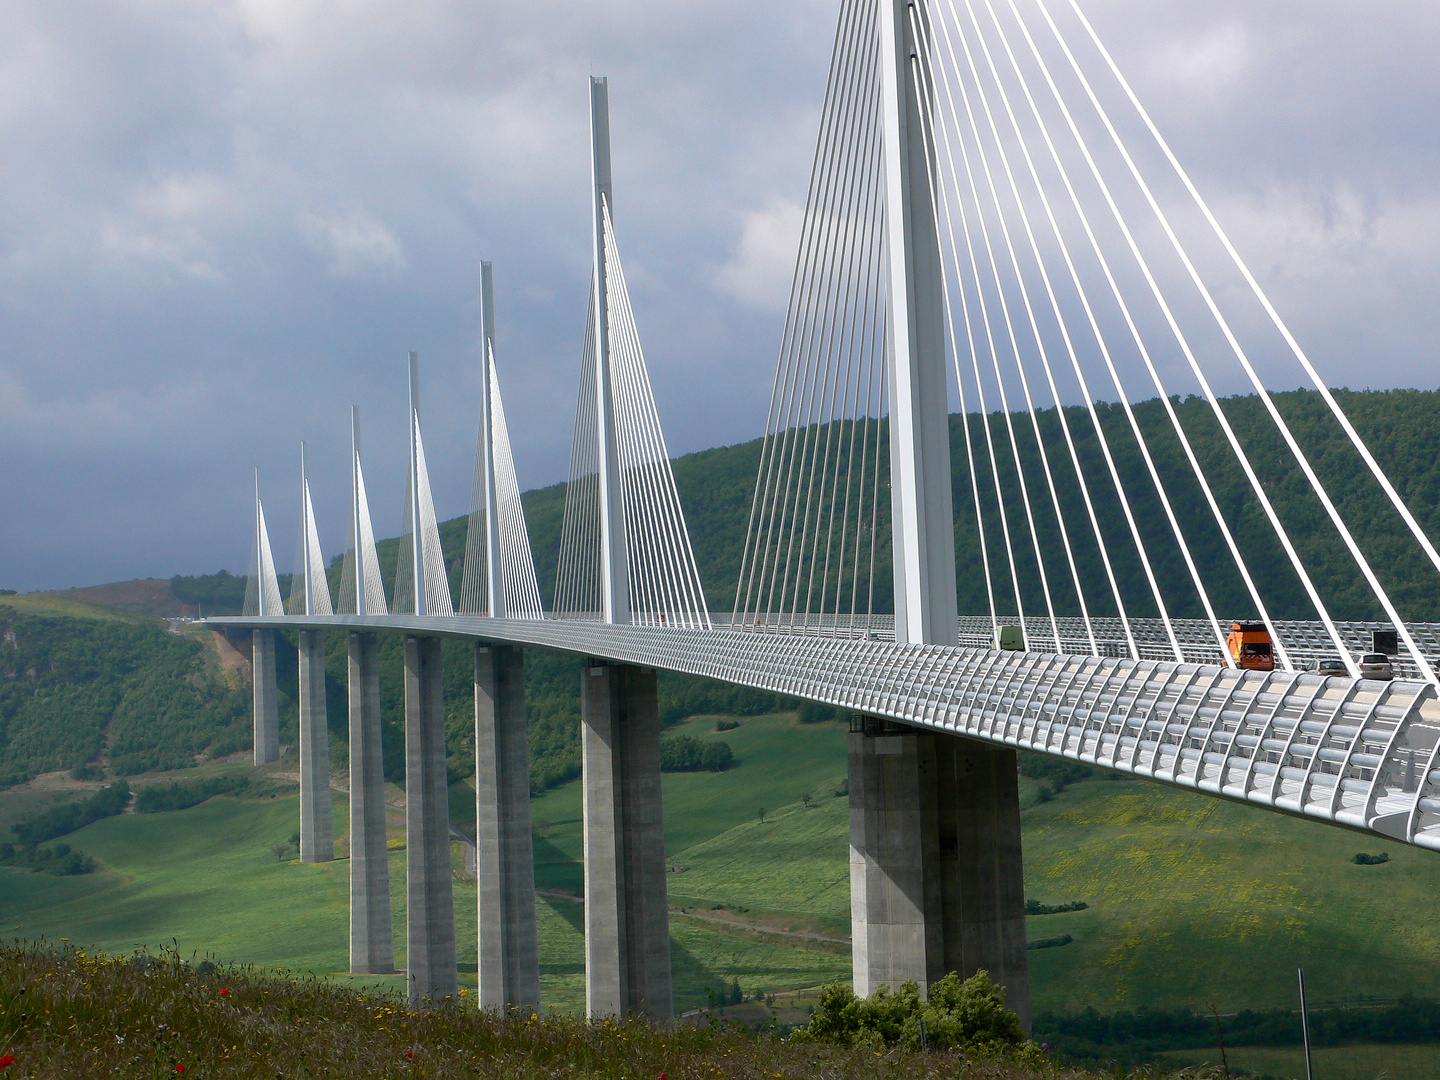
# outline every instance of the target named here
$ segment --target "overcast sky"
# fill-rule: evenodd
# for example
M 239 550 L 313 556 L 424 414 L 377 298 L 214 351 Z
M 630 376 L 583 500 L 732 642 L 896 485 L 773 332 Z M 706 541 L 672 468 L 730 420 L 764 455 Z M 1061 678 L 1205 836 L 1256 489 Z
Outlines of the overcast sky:
M 397 531 L 403 498 L 405 350 L 420 351 L 427 454 L 442 518 L 467 510 L 475 424 L 478 260 L 495 262 L 500 374 L 522 487 L 550 484 L 566 475 L 589 264 L 587 74 L 610 76 L 617 234 L 671 452 L 684 453 L 761 433 L 836 13 L 835 1 L 499 4 L 493 0 L 6 0 L 0 17 L 0 586 L 26 590 L 229 568 L 243 573 L 249 556 L 252 468 L 260 465 L 277 558 L 287 570 L 294 544 L 299 439 L 307 438 L 326 554 L 344 545 L 349 404 L 360 404 L 377 533 Z M 1086 11 L 1286 316 L 1333 385 L 1436 387 L 1440 249 L 1440 5 L 1431 0 L 1087 0 Z

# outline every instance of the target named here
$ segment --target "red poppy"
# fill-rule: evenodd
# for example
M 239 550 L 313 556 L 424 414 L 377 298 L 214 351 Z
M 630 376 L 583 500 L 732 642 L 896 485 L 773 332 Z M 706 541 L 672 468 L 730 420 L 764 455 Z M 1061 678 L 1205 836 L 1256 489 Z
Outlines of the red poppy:
M 0 1069 L 7 1068 L 14 1063 L 14 1055 L 8 1053 L 0 1057 Z
M 230 996 L 231 990 L 227 987 L 222 987 L 219 991 L 220 996 Z
M 182 1073 L 186 1071 L 186 1067 L 182 1064 L 177 1062 L 174 1067 L 174 1073 Z
M 409 1059 L 413 1059 L 414 1055 L 414 1050 L 406 1050 L 406 1057 Z

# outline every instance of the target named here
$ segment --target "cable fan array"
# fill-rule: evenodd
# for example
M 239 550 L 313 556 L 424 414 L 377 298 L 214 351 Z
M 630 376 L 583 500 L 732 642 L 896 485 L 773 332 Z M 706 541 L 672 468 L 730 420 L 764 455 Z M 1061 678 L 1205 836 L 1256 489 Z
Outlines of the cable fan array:
M 889 464 L 885 364 L 880 95 L 874 2 L 848 0 L 842 6 L 805 211 L 800 244 L 736 595 L 734 621 L 746 625 L 799 625 L 869 633 L 877 612 L 892 611 L 893 581 L 875 570 L 889 554 Z M 878 622 L 889 628 L 894 619 L 884 615 Z
M 607 206 L 602 206 L 603 255 L 607 274 L 608 387 L 614 413 L 613 424 L 623 540 L 628 568 L 629 617 L 633 623 L 685 627 L 707 627 L 710 619 L 674 482 Z M 562 528 L 554 607 L 557 617 L 585 619 L 603 618 L 603 598 L 599 399 L 599 332 L 594 287 L 586 325 L 571 463 Z
M 284 614 L 281 597 L 268 530 L 259 488 L 259 471 L 257 467 L 255 475 L 254 518 L 254 540 L 242 610 L 243 615 L 272 616 Z
M 333 613 L 321 546 L 318 538 L 305 458 L 305 443 L 301 443 L 301 509 L 296 561 L 287 606 L 287 614 L 312 615 L 328 615 Z
M 418 375 L 418 355 L 412 352 L 410 356 L 410 401 L 409 412 L 410 470 L 408 474 L 406 505 L 397 561 L 393 611 L 442 616 L 454 614 L 443 550 L 441 544 L 421 432 Z
M 1355 631 L 1341 628 L 1316 577 L 1315 527 L 1285 520 L 1273 494 L 1297 468 L 1320 523 L 1341 543 L 1404 644 L 1408 669 L 1434 681 L 1434 670 L 1259 372 L 1260 364 L 1298 361 L 1367 481 L 1377 487 L 1436 571 L 1440 556 L 1260 287 L 1075 1 L 1058 18 L 1045 0 L 934 0 L 905 6 L 916 48 L 910 58 L 945 279 L 945 308 L 961 416 L 957 516 L 979 556 L 961 567 L 962 589 L 980 584 L 992 634 L 1001 622 L 1023 625 L 1033 649 L 1141 656 L 1159 638 L 1168 657 L 1232 664 L 1225 636 L 1232 618 L 1256 619 L 1268 628 L 1280 668 L 1314 658 L 1314 641 L 1292 656 L 1297 624 L 1278 619 L 1279 604 L 1314 614 L 1328 650 L 1355 672 Z M 884 376 L 877 218 L 884 212 L 874 4 L 843 3 L 735 607 L 738 623 L 873 629 L 889 609 Z M 1224 380 L 1253 388 L 1270 429 L 1241 431 L 1215 387 Z M 1204 409 L 1181 410 L 1177 390 L 1198 394 Z
M 461 613 L 483 613 L 514 618 L 540 619 L 544 617 L 495 366 L 493 355 L 487 342 L 486 384 L 476 463 L 459 606 Z M 491 574 L 490 545 L 494 544 L 500 553 Z M 492 577 L 496 603 L 491 603 Z M 493 476 L 493 485 L 486 479 Z
M 376 549 L 372 522 L 360 454 L 359 408 L 352 406 L 351 415 L 352 446 L 351 453 L 352 499 L 348 542 L 343 562 L 339 594 L 335 610 L 340 614 L 387 614 L 386 597 Z

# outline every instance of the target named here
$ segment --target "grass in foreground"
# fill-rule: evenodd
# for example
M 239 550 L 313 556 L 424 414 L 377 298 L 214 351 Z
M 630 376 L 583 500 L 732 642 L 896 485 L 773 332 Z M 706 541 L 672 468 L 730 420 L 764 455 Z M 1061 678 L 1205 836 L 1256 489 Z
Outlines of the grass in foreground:
M 886 1077 L 901 1080 L 944 1077 L 1081 1079 L 1086 1074 L 1043 1067 L 1038 1071 L 997 1059 L 968 1060 L 954 1053 L 885 1053 L 750 1035 L 718 1027 L 661 1029 L 640 1022 L 587 1024 L 579 1019 L 518 1016 L 506 1020 L 480 1013 L 465 999 L 428 1011 L 410 1011 L 393 997 L 343 988 L 316 978 L 292 979 L 263 975 L 251 969 L 186 964 L 177 954 L 103 957 L 17 944 L 0 950 L 0 1054 L 14 1055 L 9 1077 L 36 1078 L 170 1076 L 281 1079 L 292 1077 L 620 1077 L 680 1080 Z

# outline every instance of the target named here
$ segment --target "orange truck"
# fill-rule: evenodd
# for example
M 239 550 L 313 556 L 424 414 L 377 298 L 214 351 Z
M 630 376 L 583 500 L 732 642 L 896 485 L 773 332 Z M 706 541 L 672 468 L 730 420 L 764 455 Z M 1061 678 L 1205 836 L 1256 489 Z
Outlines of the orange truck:
M 1229 651 L 1237 666 L 1243 669 L 1274 670 L 1273 644 L 1269 633 L 1264 623 L 1235 621 L 1227 638 Z

